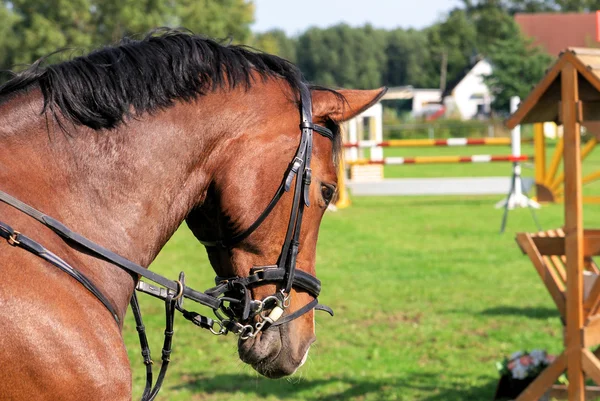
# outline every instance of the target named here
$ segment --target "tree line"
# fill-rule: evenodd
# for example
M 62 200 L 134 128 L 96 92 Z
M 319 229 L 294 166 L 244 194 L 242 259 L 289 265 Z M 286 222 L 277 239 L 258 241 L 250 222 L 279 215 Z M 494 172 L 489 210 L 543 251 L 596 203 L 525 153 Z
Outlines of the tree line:
M 369 25 L 354 27 L 342 24 L 323 29 L 311 28 L 297 36 L 289 37 L 281 30 L 253 34 L 250 27 L 254 19 L 254 3 L 247 0 L 0 0 L 0 67 L 17 69 L 62 48 L 74 49 L 55 56 L 60 58 L 71 57 L 98 46 L 115 42 L 124 36 L 134 36 L 158 26 L 183 26 L 195 32 L 216 38 L 247 44 L 258 49 L 277 54 L 299 65 L 308 80 L 326 86 L 365 88 L 410 85 L 414 87 L 437 88 L 457 78 L 476 57 L 486 57 L 495 66 L 494 73 L 487 81 L 495 94 L 495 109 L 506 110 L 511 95 L 525 96 L 540 78 L 553 58 L 531 45 L 521 33 L 513 18 L 515 12 L 542 12 L 590 11 L 600 7 L 600 0 L 462 0 L 463 4 L 449 12 L 442 20 L 422 30 L 406 29 L 382 30 Z
M 361 27 L 352 27 L 342 24 L 324 29 L 312 28 L 294 38 L 288 38 L 280 29 L 256 35 L 255 40 L 258 47 L 288 58 L 298 64 L 309 80 L 323 85 L 364 88 L 410 85 L 417 88 L 443 88 L 457 79 L 477 60 L 484 56 L 495 66 L 493 75 L 488 78 L 488 83 L 495 94 L 493 107 L 498 110 L 508 110 L 510 96 L 526 96 L 552 61 L 552 57 L 541 50 L 532 46 L 531 41 L 523 36 L 513 17 L 514 13 L 524 9 L 541 10 L 533 7 L 538 2 L 521 0 L 505 1 L 481 0 L 477 2 L 465 0 L 463 6 L 453 9 L 438 23 L 421 30 L 407 29 L 381 30 L 368 25 Z

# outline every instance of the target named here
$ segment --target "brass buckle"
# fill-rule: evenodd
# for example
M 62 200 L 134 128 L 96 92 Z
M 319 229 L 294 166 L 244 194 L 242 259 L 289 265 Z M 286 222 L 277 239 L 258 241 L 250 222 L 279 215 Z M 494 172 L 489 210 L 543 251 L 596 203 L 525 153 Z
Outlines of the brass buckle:
M 173 301 L 179 300 L 183 295 L 184 291 L 184 286 L 180 280 L 175 280 L 175 284 L 176 282 L 178 286 L 178 293 L 172 298 L 172 302 Z
M 19 231 L 14 231 L 9 237 L 7 240 L 10 245 L 15 246 L 19 245 L 20 243 L 21 242 L 17 240 L 17 236 L 21 234 Z

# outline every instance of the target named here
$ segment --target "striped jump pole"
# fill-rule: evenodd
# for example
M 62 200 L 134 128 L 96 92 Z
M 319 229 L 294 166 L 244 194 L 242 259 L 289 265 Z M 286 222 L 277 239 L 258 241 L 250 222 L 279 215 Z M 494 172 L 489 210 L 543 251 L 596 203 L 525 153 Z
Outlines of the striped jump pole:
M 362 159 L 347 162 L 348 165 L 391 165 L 414 164 L 446 164 L 469 163 L 511 162 L 521 162 L 532 161 L 534 160 L 533 156 L 492 155 L 474 155 L 472 156 L 429 156 L 408 158 L 400 157 L 387 157 L 378 160 Z
M 511 138 L 450 138 L 448 139 L 409 139 L 389 140 L 380 142 L 372 141 L 360 141 L 352 143 L 343 144 L 345 148 L 362 148 L 385 147 L 453 147 L 485 145 L 492 146 L 511 146 Z

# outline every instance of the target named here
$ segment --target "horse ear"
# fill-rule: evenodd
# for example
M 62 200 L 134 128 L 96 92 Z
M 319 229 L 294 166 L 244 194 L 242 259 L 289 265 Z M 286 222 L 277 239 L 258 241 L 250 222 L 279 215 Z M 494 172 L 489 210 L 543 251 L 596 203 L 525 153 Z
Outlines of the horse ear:
M 322 122 L 328 119 L 330 119 L 337 123 L 349 120 L 379 101 L 382 96 L 387 92 L 386 86 L 375 90 L 355 90 L 343 89 L 335 91 L 344 96 L 341 98 L 331 91 L 316 89 L 312 91 L 313 107 L 313 121 L 318 121 Z

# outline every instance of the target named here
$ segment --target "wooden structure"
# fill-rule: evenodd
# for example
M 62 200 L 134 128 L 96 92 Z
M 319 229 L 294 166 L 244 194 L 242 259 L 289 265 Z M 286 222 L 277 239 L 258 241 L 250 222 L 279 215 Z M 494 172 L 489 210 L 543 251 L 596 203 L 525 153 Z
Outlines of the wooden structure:
M 535 176 L 537 201 L 542 202 L 563 202 L 564 198 L 565 178 L 564 173 L 558 173 L 559 167 L 563 159 L 564 138 L 558 138 L 554 152 L 551 157 L 546 157 L 546 139 L 544 135 L 542 122 L 534 125 L 535 167 Z M 581 149 L 581 160 L 583 161 L 593 150 L 599 141 L 593 136 L 587 142 Z M 591 183 L 600 180 L 600 171 L 595 171 L 582 177 L 582 185 Z M 588 204 L 596 204 L 600 203 L 600 197 L 588 196 L 583 198 L 584 203 Z
M 566 370 L 569 383 L 568 390 L 568 399 L 572 401 L 582 401 L 586 398 L 584 380 L 587 376 L 600 385 L 600 360 L 588 348 L 600 345 L 600 280 L 596 280 L 589 290 L 589 294 L 584 299 L 584 269 L 596 269 L 589 258 L 600 254 L 600 230 L 583 230 L 582 172 L 581 167 L 582 155 L 580 129 L 582 125 L 591 128 L 600 121 L 600 49 L 571 48 L 564 52 L 507 122 L 509 129 L 521 124 L 551 121 L 562 123 L 564 133 L 563 153 L 564 167 L 564 194 L 565 222 L 563 232 L 554 232 L 555 236 L 519 234 L 517 238 L 524 251 L 528 254 L 558 307 L 565 324 L 564 340 L 565 348 L 552 365 L 545 369 L 529 387 L 518 397 L 517 401 L 530 401 L 539 399 L 556 381 L 560 375 Z

